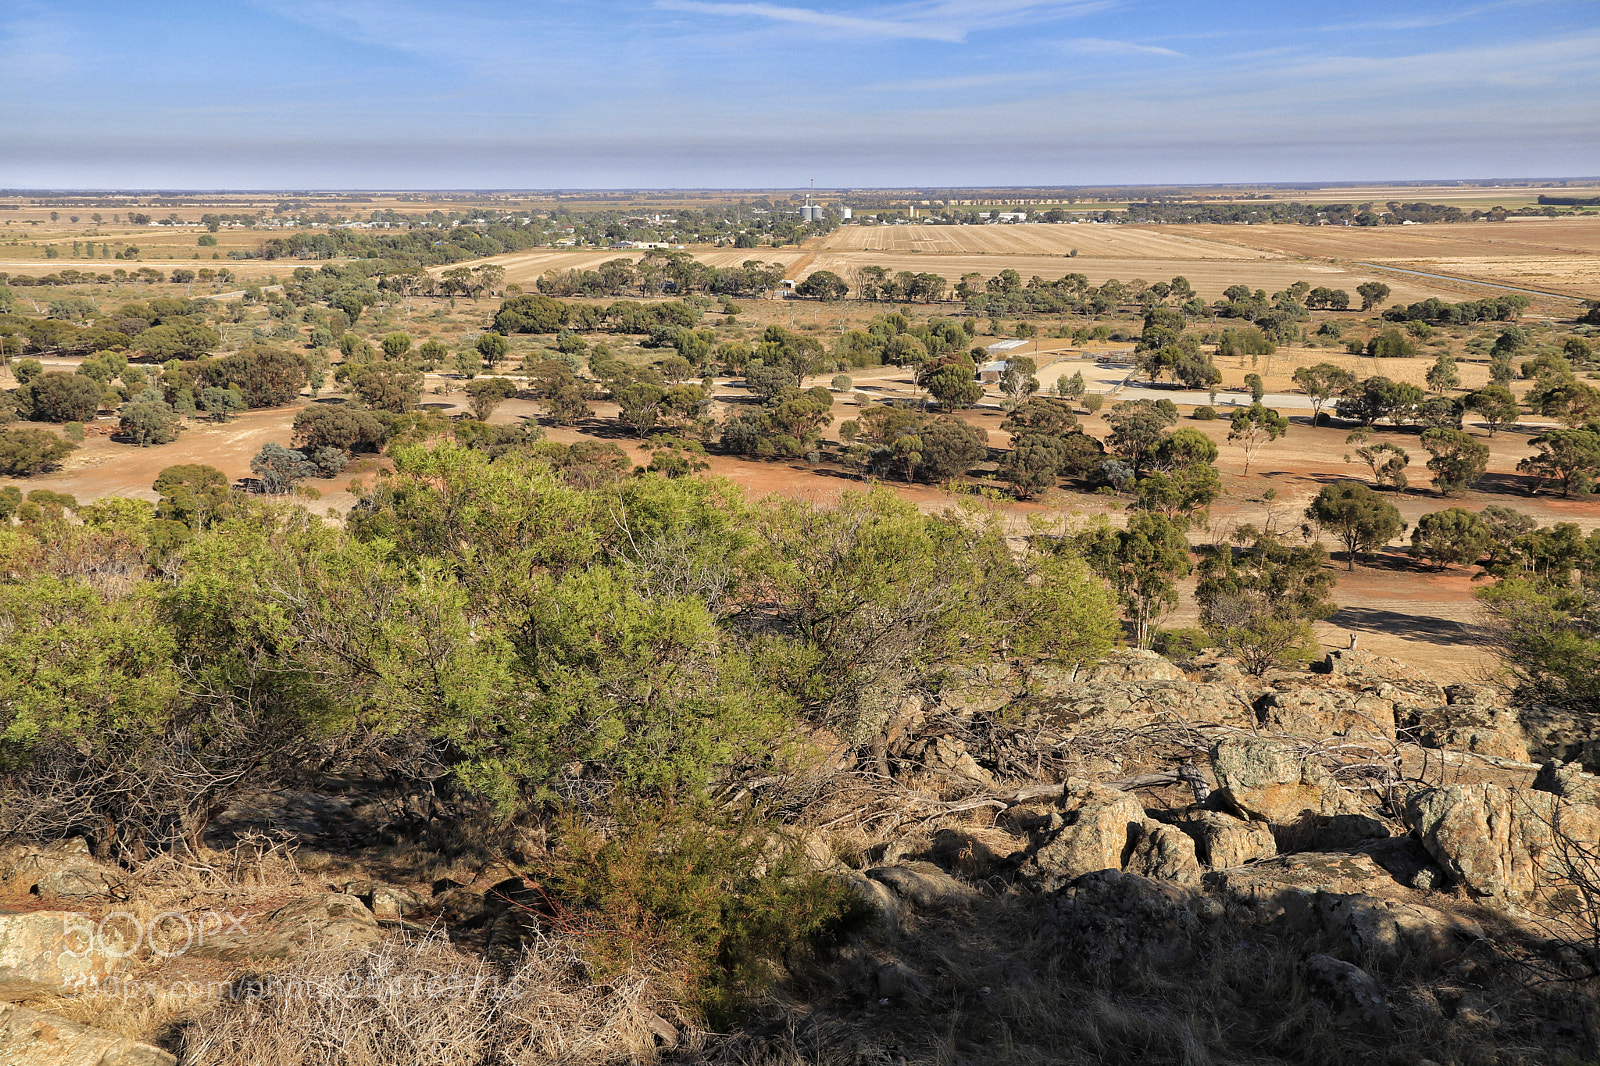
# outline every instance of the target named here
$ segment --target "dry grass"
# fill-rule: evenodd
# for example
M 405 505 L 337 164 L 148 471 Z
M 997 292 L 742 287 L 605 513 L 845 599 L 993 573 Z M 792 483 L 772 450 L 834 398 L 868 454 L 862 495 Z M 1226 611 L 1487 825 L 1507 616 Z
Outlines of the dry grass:
M 1128 1063 L 1216 1066 L 1421 1064 L 1428 1061 L 1476 1066 L 1544 1066 L 1586 1063 L 1581 1015 L 1594 1007 L 1592 989 L 1575 996 L 1563 988 L 1530 986 L 1502 956 L 1476 949 L 1446 971 L 1416 958 L 1370 959 L 1317 935 L 1274 931 L 1224 916 L 1181 929 L 1131 921 L 1124 939 L 1067 932 L 1046 899 L 1008 896 L 978 904 L 970 912 L 919 916 L 903 935 L 860 946 L 829 973 L 795 987 L 796 999 L 771 1005 L 763 1026 L 707 1048 L 709 1061 L 767 1066 L 868 1063 L 1105 1066 Z M 1306 977 L 1305 958 L 1324 951 L 1363 965 L 1381 981 L 1395 1027 L 1387 1036 L 1343 1024 Z M 885 965 L 907 966 L 925 981 L 926 993 L 880 997 L 873 978 Z
M 569 945 L 558 941 L 533 942 L 515 970 L 507 973 L 436 938 L 392 940 L 373 950 L 306 956 L 286 970 L 237 984 L 237 993 L 188 1023 L 183 1036 L 183 1061 L 198 1066 L 470 1066 L 501 1064 L 640 1061 L 653 1059 L 661 1020 L 645 1003 L 645 979 L 634 976 L 595 985 Z

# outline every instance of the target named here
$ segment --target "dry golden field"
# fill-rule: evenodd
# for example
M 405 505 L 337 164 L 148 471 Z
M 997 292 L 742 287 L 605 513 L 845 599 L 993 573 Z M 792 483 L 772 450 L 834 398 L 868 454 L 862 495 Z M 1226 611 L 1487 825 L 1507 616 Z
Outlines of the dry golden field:
M 1065 256 L 1075 248 L 1081 256 L 1120 259 L 1188 260 L 1268 258 L 1272 253 L 1261 252 L 1183 232 L 1187 227 L 1156 228 L 1084 222 L 1067 224 L 1032 224 L 987 226 L 899 225 L 845 226 L 824 239 L 823 249 L 836 252 L 915 253 L 970 255 Z
M 1372 263 L 1590 298 L 1600 297 L 1600 216 L 1555 218 L 1514 218 L 1502 223 L 1470 223 L 1375 227 L 1238 226 L 1208 225 L 1158 227 L 1164 232 L 1192 236 L 1283 257 Z M 1387 276 L 1383 279 L 1394 288 L 1395 282 Z

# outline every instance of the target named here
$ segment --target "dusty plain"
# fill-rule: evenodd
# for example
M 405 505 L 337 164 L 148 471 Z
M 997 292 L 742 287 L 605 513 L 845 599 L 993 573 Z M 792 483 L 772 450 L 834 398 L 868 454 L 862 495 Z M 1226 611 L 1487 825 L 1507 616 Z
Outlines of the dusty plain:
M 1185 278 L 1209 301 L 1235 282 L 1274 292 L 1298 280 L 1352 292 L 1364 280 L 1390 285 L 1390 302 L 1478 299 L 1511 287 L 1537 290 L 1523 320 L 1525 328 L 1567 328 L 1585 298 L 1600 298 L 1600 216 L 1359 229 L 1346 227 L 1074 224 L 993 226 L 851 225 L 800 248 L 687 247 L 695 257 L 722 267 L 751 259 L 781 263 L 791 279 L 825 268 L 848 278 L 860 265 L 938 274 L 953 282 L 972 272 L 986 278 L 1008 269 L 1049 279 L 1082 272 L 1090 281 Z M 1340 614 L 1320 628 L 1329 646 L 1343 646 L 1359 632 L 1363 647 L 1425 665 L 1441 679 L 1477 677 L 1491 662 L 1478 641 L 1474 585 L 1463 571 L 1436 573 L 1411 562 L 1398 541 L 1377 559 L 1339 577 Z M 65 222 L 66 208 L 55 224 L 37 210 L 0 212 L 0 272 L 39 274 L 68 267 L 84 270 L 227 266 L 239 281 L 272 281 L 309 262 L 225 258 L 278 233 L 223 228 L 216 248 L 197 248 L 198 226 L 118 227 Z M 81 449 L 54 472 L 6 483 L 73 493 L 81 502 L 116 494 L 154 500 L 150 485 L 164 466 L 192 462 L 210 463 L 234 478 L 249 477 L 249 460 L 268 439 L 288 444 L 295 408 L 250 412 L 224 426 L 193 422 L 175 444 L 142 450 L 111 440 L 114 418 L 98 419 Z M 1286 401 L 1291 432 L 1265 450 L 1247 478 L 1237 449 L 1226 441 L 1227 422 L 1181 422 L 1216 437 L 1227 496 L 1212 510 L 1212 529 L 1247 522 L 1298 530 L 1306 503 L 1322 484 L 1364 472 L 1345 462 L 1347 427 L 1311 427 L 1305 405 Z M 1598 500 L 1531 495 L 1529 480 L 1514 470 L 1538 422 L 1490 438 L 1469 420 L 1468 428 L 1492 448 L 1488 475 L 1461 499 L 1443 500 L 1430 489 L 1415 428 L 1383 432 L 1413 453 L 1412 489 L 1394 499 L 1408 522 L 1447 506 L 1511 505 L 1546 523 L 1570 520 L 1588 532 L 1600 521 Z M 1337 344 L 1283 348 L 1263 363 L 1219 359 L 1224 378 L 1218 402 L 1224 409 L 1250 371 L 1263 373 L 1268 394 L 1292 394 L 1294 367 L 1321 361 L 1419 383 L 1436 353 L 1457 355 L 1464 390 L 1487 381 L 1487 363 L 1467 348 L 1467 329 L 1443 329 L 1410 361 L 1348 356 Z M 1068 525 L 1121 514 L 1125 502 L 1060 489 L 1029 503 L 893 482 L 891 488 L 930 511 L 967 503 L 998 510 L 1020 530 L 1031 517 L 1044 516 Z M 792 298 L 742 302 L 737 322 L 706 315 L 721 336 L 752 338 L 769 322 L 816 333 L 821 341 L 893 308 L 883 304 L 824 305 Z M 763 462 L 713 455 L 709 473 L 728 478 L 757 496 L 775 492 L 825 501 L 862 482 L 832 463 Z M 357 331 L 377 335 L 395 329 L 457 345 L 485 327 L 499 300 L 416 298 L 362 321 Z M 1044 384 L 1079 369 L 1110 404 L 1135 394 L 1125 371 L 1099 365 L 1095 357 L 1132 348 L 1131 341 L 1078 344 L 1052 335 L 1084 321 L 1038 319 L 1039 337 L 1024 350 L 1038 359 Z M 531 289 L 544 272 L 586 268 L 638 250 L 540 248 L 496 257 L 509 282 Z M 367 457 L 334 482 L 321 482 L 313 508 L 336 517 L 355 503 L 360 482 L 370 483 L 385 460 Z M 73 240 L 137 244 L 140 261 L 43 259 L 36 245 Z M 616 430 L 613 407 L 598 402 L 594 418 L 572 428 L 545 427 L 551 440 L 613 439 L 647 462 Z M 855 387 L 881 398 L 917 394 L 905 370 L 889 367 L 854 372 Z M 81 286 L 82 294 L 111 303 L 156 295 L 204 295 L 201 286 Z M 428 374 L 425 401 L 450 414 L 465 413 L 465 398 L 453 373 Z M 992 389 L 979 406 L 963 414 L 1002 448 L 1000 395 Z M 1342 324 L 1346 338 L 1367 336 L 1373 328 L 1370 314 L 1318 312 L 1308 331 L 1324 320 Z M 352 210 L 456 208 L 454 199 L 425 204 L 388 195 L 345 207 Z M 504 403 L 492 420 L 506 425 L 543 416 L 541 406 L 521 399 Z M 738 381 L 723 378 L 713 387 L 720 408 L 748 399 Z M 911 307 L 914 316 L 962 313 L 954 302 Z M 78 290 L 18 288 L 23 304 Z M 990 466 L 974 472 L 973 487 L 1000 490 Z M 508 367 L 544 341 L 517 337 Z M 663 353 L 622 345 L 621 357 L 649 361 Z M 1428 199 L 1409 190 L 1375 190 L 1370 198 Z M 840 398 L 828 436 L 856 411 Z M 1136 335 L 1138 321 L 1126 314 L 1103 323 Z M 993 343 L 997 324 L 983 318 L 975 344 Z M 250 334 L 236 327 L 225 335 L 224 348 L 238 347 Z M 1187 597 L 1168 625 L 1193 624 Z M 1089 416 L 1085 428 L 1103 437 L 1103 417 Z M 197 220 L 201 206 L 173 209 Z M 68 370 L 72 360 L 46 360 Z

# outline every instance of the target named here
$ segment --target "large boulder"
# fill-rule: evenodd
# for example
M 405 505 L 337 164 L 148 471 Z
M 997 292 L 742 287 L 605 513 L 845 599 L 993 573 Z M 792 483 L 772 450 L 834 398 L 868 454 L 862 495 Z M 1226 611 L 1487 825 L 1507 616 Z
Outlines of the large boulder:
M 1146 819 L 1137 830 L 1135 845 L 1126 866 L 1128 872 L 1153 879 L 1177 882 L 1183 884 L 1199 884 L 1202 869 L 1197 858 L 1195 841 L 1180 828 Z
M 1600 807 L 1600 776 L 1585 773 L 1579 765 L 1557 762 L 1550 762 L 1541 767 L 1532 785 L 1534 789 L 1550 793 L 1572 803 Z
M 72 838 L 40 848 L 29 850 L 9 865 L 0 875 L 0 879 L 15 889 L 44 897 L 81 898 L 106 895 L 116 871 L 93 861 L 87 843 L 81 838 Z
M 898 865 L 873 868 L 866 871 L 866 878 L 885 886 L 899 899 L 918 907 L 949 908 L 965 905 L 979 896 L 973 888 L 931 863 L 918 861 Z
M 1034 860 L 1042 871 L 1058 878 L 1072 878 L 1098 870 L 1123 870 L 1132 853 L 1145 819 L 1145 811 L 1136 798 L 1128 793 L 1073 778 L 1066 781 L 1059 801 L 1063 825 L 1034 853 Z
M 1395 707 L 1393 702 L 1368 693 L 1318 687 L 1306 687 L 1268 693 L 1257 702 L 1257 712 L 1263 727 L 1279 733 L 1316 738 L 1332 736 L 1392 740 L 1396 734 Z
M 1186 675 L 1176 664 L 1152 651 L 1133 649 L 1124 649 L 1110 653 L 1091 670 L 1085 681 L 1090 684 L 1099 684 L 1156 681 L 1184 681 Z
M 1545 892 L 1568 884 L 1575 873 L 1592 879 L 1595 871 L 1578 869 L 1593 862 L 1584 855 L 1600 837 L 1600 810 L 1588 804 L 1571 803 L 1549 792 L 1470 783 L 1420 791 L 1411 796 L 1404 811 L 1405 820 L 1438 863 L 1473 894 L 1525 905 L 1534 905 Z
M 1309 932 L 1321 927 L 1317 901 L 1322 894 L 1365 895 L 1395 894 L 1400 887 L 1385 870 L 1365 854 L 1302 852 L 1261 861 L 1246 866 L 1206 872 L 1202 882 L 1243 915 L 1260 924 L 1280 924 L 1295 932 Z
M 134 1041 L 110 1031 L 86 1026 L 11 1004 L 0 1004 L 0 1061 L 9 1066 L 175 1066 L 177 1059 L 156 1047 Z
M 1193 960 L 1196 934 L 1222 913 L 1220 907 L 1203 895 L 1174 885 L 1115 870 L 1101 870 L 1078 877 L 1052 895 L 1049 904 L 1050 923 L 1066 950 L 1066 957 L 1092 972 L 1119 975 L 1168 971 Z
M 44 994 L 65 994 L 97 987 L 132 949 L 127 942 L 125 923 L 113 922 L 97 923 L 83 915 L 64 911 L 0 914 L 0 1000 L 16 1000 Z
M 1210 757 L 1220 800 L 1244 816 L 1279 826 L 1304 825 L 1319 816 L 1358 812 L 1356 804 L 1317 761 L 1305 757 L 1291 747 L 1271 741 L 1243 736 L 1223 739 L 1211 748 Z
M 1265 823 L 1245 820 L 1217 811 L 1198 811 L 1188 817 L 1181 827 L 1194 838 L 1197 858 L 1213 869 L 1224 869 L 1277 856 L 1277 846 L 1271 830 Z
M 196 955 L 231 961 L 286 957 L 307 946 L 355 946 L 373 943 L 382 935 L 373 912 L 355 896 L 344 893 L 328 892 L 292 901 L 260 919 L 245 919 L 240 930 L 228 930 L 189 949 Z
M 1324 954 L 1313 954 L 1306 961 L 1307 984 L 1332 1010 L 1334 1024 L 1342 1027 L 1355 1028 L 1374 1036 L 1388 1036 L 1394 1027 L 1391 1011 L 1376 980 L 1364 970 L 1352 964 Z

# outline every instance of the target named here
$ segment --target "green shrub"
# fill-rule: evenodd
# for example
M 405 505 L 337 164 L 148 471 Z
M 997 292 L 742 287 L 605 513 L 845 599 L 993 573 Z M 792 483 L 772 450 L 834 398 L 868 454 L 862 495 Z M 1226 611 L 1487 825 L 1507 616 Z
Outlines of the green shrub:
M 1206 421 L 1216 420 L 1217 416 L 1216 410 L 1212 407 L 1208 405 L 1200 405 L 1193 410 L 1192 416 L 1195 420 Z
M 1165 657 L 1176 660 L 1190 658 L 1214 646 L 1215 642 L 1204 630 L 1197 628 L 1186 627 L 1173 629 L 1159 629 L 1152 640 L 1152 650 Z
M 643 968 L 661 974 L 688 1003 L 702 1009 L 713 1023 L 727 1019 L 752 1003 L 783 975 L 783 961 L 793 952 L 829 942 L 857 919 L 852 895 L 840 881 L 803 868 L 799 846 L 781 843 L 758 821 L 727 825 L 703 811 L 652 804 L 620 805 L 614 810 L 615 828 L 605 833 L 577 817 L 563 817 L 547 859 L 529 871 L 568 929 L 580 933 L 585 959 L 598 982 Z

